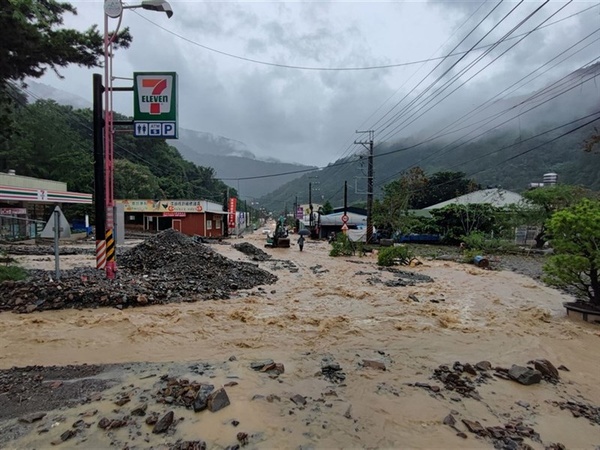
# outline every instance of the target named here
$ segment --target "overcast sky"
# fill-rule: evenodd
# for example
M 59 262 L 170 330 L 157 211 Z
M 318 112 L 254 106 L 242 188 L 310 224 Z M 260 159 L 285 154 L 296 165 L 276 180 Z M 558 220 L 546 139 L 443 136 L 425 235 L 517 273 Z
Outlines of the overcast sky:
M 323 166 L 347 153 L 348 146 L 356 137 L 354 130 L 376 126 L 376 141 L 390 132 L 399 122 L 383 131 L 383 125 L 398 109 L 377 122 L 390 108 L 419 83 L 439 61 L 379 70 L 343 71 L 321 71 L 281 68 L 244 61 L 212 52 L 191 42 L 247 58 L 286 65 L 337 68 L 375 66 L 410 62 L 444 55 L 457 45 L 497 3 L 493 2 L 348 2 L 276 2 L 229 1 L 211 2 L 171 0 L 174 16 L 139 10 L 124 11 L 123 26 L 129 26 L 134 39 L 131 48 L 117 52 L 114 63 L 115 76 L 131 77 L 133 71 L 176 71 L 179 77 L 180 127 L 208 132 L 245 142 L 257 156 Z M 474 107 L 600 27 L 600 6 L 532 34 L 408 129 L 385 139 L 395 139 L 420 129 L 434 127 L 458 109 Z M 72 67 L 61 71 L 63 80 L 50 72 L 39 81 L 91 100 L 92 70 Z M 526 87 L 524 91 L 535 89 L 575 69 L 600 54 L 600 44 L 596 42 Z M 99 1 L 73 1 L 79 15 L 65 17 L 66 26 L 83 29 L 95 23 L 102 26 L 104 4 Z M 487 44 L 496 41 L 543 2 L 525 1 L 481 43 Z M 518 3 L 503 2 L 457 50 L 467 50 Z M 514 33 L 529 31 L 563 6 L 565 2 L 552 1 Z M 550 20 L 555 21 L 599 3 L 574 1 Z M 132 96 L 128 93 L 115 93 L 115 110 L 132 115 Z M 515 42 L 502 45 L 462 77 L 464 81 Z M 481 54 L 481 50 L 465 58 L 457 68 L 464 66 Z M 457 55 L 445 62 L 433 76 L 459 59 Z M 425 89 L 434 78 L 430 77 L 415 90 L 413 95 Z M 600 37 L 598 33 L 575 49 Z M 159 28 L 149 20 L 182 37 Z

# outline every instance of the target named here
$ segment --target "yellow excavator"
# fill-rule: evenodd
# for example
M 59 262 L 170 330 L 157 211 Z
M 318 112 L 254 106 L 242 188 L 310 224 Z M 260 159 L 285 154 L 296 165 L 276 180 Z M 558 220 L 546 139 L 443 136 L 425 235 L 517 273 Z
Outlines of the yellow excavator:
M 267 242 L 265 247 L 278 248 L 290 248 L 290 239 L 288 235 L 288 232 L 285 226 L 285 217 L 280 217 L 277 222 L 275 230 L 272 236 L 267 234 Z

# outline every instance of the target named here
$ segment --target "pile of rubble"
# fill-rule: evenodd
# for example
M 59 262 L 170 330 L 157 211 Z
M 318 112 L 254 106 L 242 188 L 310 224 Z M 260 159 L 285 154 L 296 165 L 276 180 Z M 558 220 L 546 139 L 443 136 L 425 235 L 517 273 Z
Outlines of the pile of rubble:
M 232 291 L 252 288 L 259 285 L 271 284 L 277 281 L 276 276 L 250 263 L 233 261 L 215 252 L 211 248 L 173 230 L 167 230 L 134 247 L 119 258 L 117 278 L 111 281 L 106 279 L 103 272 L 92 269 L 76 269 L 62 271 L 60 281 L 52 280 L 53 272 L 32 271 L 29 279 L 17 282 L 7 281 L 0 284 L 0 311 L 11 311 L 22 313 L 44 310 L 71 308 L 93 308 L 101 306 L 113 306 L 118 308 L 210 299 L 227 299 Z
M 234 244 L 233 247 L 248 256 L 253 260 L 258 261 L 265 261 L 271 258 L 271 255 L 263 251 L 250 243 L 243 242 L 238 244 Z

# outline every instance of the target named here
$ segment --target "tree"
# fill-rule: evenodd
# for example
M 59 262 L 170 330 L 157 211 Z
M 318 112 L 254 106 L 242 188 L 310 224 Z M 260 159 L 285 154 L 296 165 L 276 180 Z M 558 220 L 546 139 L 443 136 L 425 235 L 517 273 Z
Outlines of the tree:
M 334 209 L 329 200 L 327 200 L 322 207 L 322 213 L 325 215 L 330 214 L 332 213 Z
M 473 180 L 467 179 L 464 172 L 441 171 L 432 174 L 428 181 L 427 186 L 418 202 L 413 202 L 412 208 L 416 209 L 420 209 L 446 201 L 451 199 L 474 191 L 481 187 Z
M 163 196 L 160 190 L 158 180 L 147 167 L 140 164 L 136 164 L 126 159 L 117 159 L 115 162 L 114 181 L 115 189 L 115 198 L 122 199 L 147 199 L 162 198 Z
M 3 37 L 0 44 L 0 84 L 4 85 L 8 80 L 20 81 L 27 77 L 40 78 L 49 67 L 58 73 L 58 68 L 74 64 L 87 67 L 97 67 L 103 54 L 103 37 L 95 25 L 82 32 L 72 29 L 62 28 L 64 13 L 77 14 L 76 8 L 69 3 L 52 0 L 3 0 L 0 4 L 0 25 Z M 123 29 L 115 40 L 115 47 L 128 47 L 131 41 L 131 36 L 128 29 Z
M 0 5 L 0 28 L 2 32 L 0 43 L 0 124 L 0 133 L 5 141 L 14 131 L 14 122 L 9 119 L 13 109 L 17 107 L 19 100 L 13 95 L 14 83 L 20 83 L 27 77 L 39 78 L 50 68 L 60 76 L 58 69 L 73 64 L 88 67 L 99 67 L 103 52 L 103 37 L 95 25 L 82 32 L 73 29 L 63 28 L 63 17 L 65 13 L 77 14 L 76 9 L 69 3 L 52 0 L 1 0 Z M 126 27 L 115 38 L 114 47 L 128 48 L 132 39 Z
M 548 229 L 552 236 L 552 245 L 556 254 L 551 256 L 544 268 L 547 282 L 558 287 L 572 287 L 578 290 L 579 297 L 587 299 L 593 306 L 600 309 L 600 201 L 584 199 L 575 205 L 555 213 L 548 223 Z
M 525 192 L 522 196 L 531 203 L 522 207 L 520 210 L 523 220 L 530 225 L 540 225 L 540 231 L 535 238 L 537 248 L 541 248 L 547 240 L 546 231 L 546 223 L 555 212 L 569 207 L 579 202 L 581 199 L 595 196 L 592 192 L 584 188 L 577 186 L 560 184 L 556 185 L 538 188 Z
M 589 153 L 593 151 L 595 147 L 600 145 L 600 130 L 597 129 L 599 128 L 594 128 L 594 134 L 591 135 L 584 143 L 584 150 Z
M 497 231 L 497 224 L 496 217 L 499 212 L 498 208 L 488 204 L 451 204 L 443 208 L 429 211 L 433 217 L 435 225 L 438 227 L 446 242 L 451 243 L 455 243 L 461 241 L 463 237 L 475 232 L 479 232 L 487 234 Z

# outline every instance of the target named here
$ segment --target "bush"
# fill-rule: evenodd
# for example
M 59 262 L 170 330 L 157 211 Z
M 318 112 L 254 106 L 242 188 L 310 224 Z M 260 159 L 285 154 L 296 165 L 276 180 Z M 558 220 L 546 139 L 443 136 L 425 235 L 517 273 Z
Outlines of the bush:
M 329 255 L 333 257 L 342 256 L 352 256 L 355 251 L 354 245 L 347 236 L 347 235 L 342 233 L 338 233 L 334 242 L 332 242 L 332 248 L 330 251 Z
M 378 255 L 378 265 L 387 267 L 392 266 L 396 264 L 404 265 L 408 265 L 413 258 L 414 258 L 414 254 L 411 249 L 405 246 L 395 246 L 393 247 L 381 248 Z
M 11 265 L 4 266 L 0 266 L 0 282 L 11 280 L 16 281 L 24 279 L 27 277 L 27 271 L 19 266 Z
M 462 240 L 466 245 L 468 249 L 476 251 L 480 253 L 502 253 L 511 250 L 514 246 L 511 242 L 501 239 L 489 237 L 480 232 L 474 232 L 466 236 L 462 236 Z

